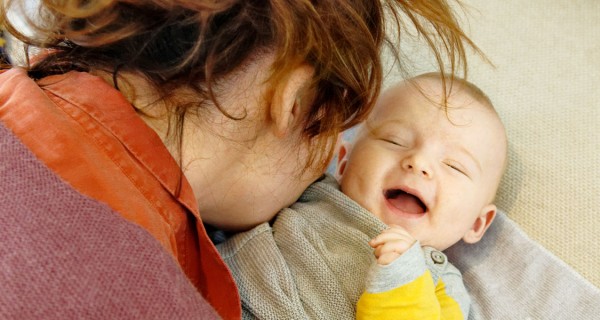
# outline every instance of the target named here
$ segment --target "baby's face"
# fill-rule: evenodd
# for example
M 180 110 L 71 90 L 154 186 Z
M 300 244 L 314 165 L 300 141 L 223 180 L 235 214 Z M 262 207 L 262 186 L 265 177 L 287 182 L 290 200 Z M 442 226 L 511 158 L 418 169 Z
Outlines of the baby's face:
M 491 210 L 495 214 L 495 207 L 491 204 L 502 174 L 506 150 L 505 134 L 501 123 L 494 111 L 457 89 L 450 95 L 448 114 L 434 102 L 441 101 L 442 90 L 437 80 L 422 78 L 419 82 L 431 100 L 427 99 L 413 86 L 402 84 L 384 92 L 368 121 L 358 132 L 357 139 L 347 156 L 340 180 L 342 191 L 386 223 L 402 226 L 423 245 L 428 245 L 442 251 L 463 238 L 468 242 L 477 242 L 482 234 L 474 238 L 467 236 L 477 227 L 479 216 Z

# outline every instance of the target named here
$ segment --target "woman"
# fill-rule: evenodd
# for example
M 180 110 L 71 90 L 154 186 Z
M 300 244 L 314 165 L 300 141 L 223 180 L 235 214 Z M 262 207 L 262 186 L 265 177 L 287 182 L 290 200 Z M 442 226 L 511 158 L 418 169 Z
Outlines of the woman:
M 2 15 L 6 29 L 22 41 L 45 50 L 30 59 L 26 68 L 13 68 L 0 75 L 0 123 L 45 165 L 75 191 L 107 205 L 125 219 L 111 222 L 110 232 L 126 220 L 144 229 L 171 254 L 184 274 L 222 318 L 239 318 L 239 303 L 234 282 L 207 235 L 203 224 L 235 232 L 271 219 L 278 210 L 293 202 L 309 184 L 321 175 L 330 158 L 337 133 L 362 120 L 372 107 L 382 80 L 380 51 L 386 40 L 384 17 L 390 17 L 397 31 L 405 31 L 401 18 L 413 22 L 419 35 L 427 39 L 441 67 L 455 71 L 464 60 L 464 44 L 473 45 L 461 31 L 446 1 L 381 1 L 377 0 L 301 1 L 201 1 L 197 0 L 113 1 L 41 1 L 41 9 L 35 21 L 28 21 L 34 35 L 23 34 L 10 22 L 9 10 L 23 10 L 26 1 L 3 1 Z M 125 255 L 105 236 L 98 249 L 111 248 L 113 255 Z M 88 240 L 64 245 L 96 253 Z M 108 285 L 102 299 L 95 297 L 93 306 L 102 306 L 115 289 Z M 126 282 L 116 263 L 112 276 Z M 53 273 L 72 272 L 65 267 L 54 266 Z M 61 232 L 79 233 L 61 224 Z M 129 295 L 126 300 L 143 299 Z M 136 249 L 126 255 L 136 257 Z M 83 299 L 80 306 L 91 302 Z

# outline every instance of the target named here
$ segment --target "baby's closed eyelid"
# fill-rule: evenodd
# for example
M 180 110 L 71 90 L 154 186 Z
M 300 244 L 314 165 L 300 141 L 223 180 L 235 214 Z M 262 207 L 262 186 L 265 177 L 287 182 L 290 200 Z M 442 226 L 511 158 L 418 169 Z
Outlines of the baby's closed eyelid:
M 460 173 L 470 178 L 470 176 L 468 170 L 463 165 L 456 161 L 452 160 L 447 160 L 443 162 L 444 164 L 445 165 L 451 169 Z
M 413 137 L 413 132 L 408 128 L 401 124 L 395 123 L 389 123 L 382 126 L 373 131 L 374 136 L 378 139 L 387 142 L 395 144 L 402 146 L 408 146 L 411 141 Z
M 408 147 L 410 144 L 410 138 L 411 137 L 406 134 L 394 132 L 392 133 L 387 132 L 389 133 L 381 133 L 377 138 L 382 141 L 395 145 L 402 147 Z
M 380 140 L 397 146 L 404 147 L 406 146 L 405 143 L 401 142 L 400 139 L 394 138 L 380 138 Z

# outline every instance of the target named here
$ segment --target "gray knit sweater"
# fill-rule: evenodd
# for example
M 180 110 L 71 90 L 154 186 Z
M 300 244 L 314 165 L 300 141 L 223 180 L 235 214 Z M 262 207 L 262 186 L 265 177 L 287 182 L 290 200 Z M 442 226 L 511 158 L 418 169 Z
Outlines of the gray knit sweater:
M 451 295 L 459 303 L 464 314 L 468 313 L 468 296 L 461 280 L 460 273 L 444 259 L 443 263 L 434 263 L 430 257 L 432 250 L 426 247 L 424 252 L 418 245 L 410 250 L 393 264 L 394 268 L 378 269 L 371 247 L 366 243 L 388 227 L 382 222 L 338 190 L 338 185 L 333 177 L 327 176 L 309 187 L 296 203 L 280 212 L 272 226 L 265 222 L 249 231 L 235 235 L 217 247 L 231 270 L 239 288 L 242 301 L 244 319 L 353 319 L 355 315 L 355 306 L 362 292 L 367 289 L 371 292 L 387 290 L 411 280 L 412 275 L 418 276 L 423 268 L 429 268 L 435 281 L 442 276 Z M 397 278 L 393 278 L 394 273 L 398 274 Z

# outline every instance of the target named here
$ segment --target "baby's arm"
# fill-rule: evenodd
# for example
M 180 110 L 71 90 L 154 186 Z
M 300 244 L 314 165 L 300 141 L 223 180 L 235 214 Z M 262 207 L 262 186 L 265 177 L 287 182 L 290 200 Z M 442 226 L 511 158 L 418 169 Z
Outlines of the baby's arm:
M 444 254 L 431 247 L 421 247 L 424 253 L 426 264 L 432 275 L 436 288 L 436 295 L 441 308 L 442 314 L 444 319 L 449 319 L 458 318 L 462 315 L 467 319 L 470 309 L 471 299 L 465 287 L 460 271 L 449 262 Z
M 401 227 L 392 226 L 368 243 L 375 248 L 375 255 L 378 261 L 371 269 L 367 278 L 366 290 L 360 298 L 357 307 L 357 319 L 463 319 L 462 314 L 457 304 L 452 299 L 438 300 L 444 290 L 436 287 L 432 271 L 436 273 L 435 277 L 437 281 L 439 268 L 433 270 L 429 270 L 430 259 L 426 257 L 418 242 Z

